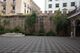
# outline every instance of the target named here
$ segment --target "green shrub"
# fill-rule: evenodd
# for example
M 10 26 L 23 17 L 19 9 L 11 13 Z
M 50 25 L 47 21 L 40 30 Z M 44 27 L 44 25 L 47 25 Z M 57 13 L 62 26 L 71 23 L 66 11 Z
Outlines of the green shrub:
M 38 33 L 37 36 L 45 36 L 45 33 Z
M 0 34 L 4 34 L 5 32 L 5 31 L 4 27 L 0 26 Z
M 37 35 L 40 36 L 44 36 L 45 34 L 45 33 L 44 29 L 41 28 L 38 33 Z
M 50 31 L 46 33 L 46 36 L 56 36 L 56 34 L 52 31 Z
M 21 30 L 20 29 L 22 28 L 16 27 L 14 29 L 10 29 L 9 32 L 13 33 L 13 32 L 17 33 L 21 33 Z
M 29 33 L 25 33 L 24 32 L 25 36 L 30 36 L 35 34 Z

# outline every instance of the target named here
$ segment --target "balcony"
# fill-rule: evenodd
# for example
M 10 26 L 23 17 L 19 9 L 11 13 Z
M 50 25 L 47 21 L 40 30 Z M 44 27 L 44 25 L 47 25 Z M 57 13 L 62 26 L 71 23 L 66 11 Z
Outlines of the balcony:
M 6 6 L 6 2 L 2 2 L 2 6 Z
M 11 13 L 15 13 L 15 10 L 11 10 Z
M 11 5 L 11 6 L 15 6 L 16 2 L 12 2 Z

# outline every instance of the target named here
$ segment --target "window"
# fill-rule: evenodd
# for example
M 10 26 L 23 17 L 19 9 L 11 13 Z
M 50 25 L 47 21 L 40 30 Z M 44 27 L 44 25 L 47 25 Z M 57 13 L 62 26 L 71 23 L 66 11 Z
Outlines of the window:
M 13 4 L 15 1 L 16 0 L 13 0 Z
M 53 0 L 48 0 L 51 1 Z
M 54 0 L 57 1 L 59 0 Z
M 2 0 L 5 1 L 7 0 Z
M 58 2 L 55 7 L 58 8 L 59 6 Z
M 26 3 L 24 3 L 24 12 L 26 15 Z
M 71 2 L 71 6 L 75 6 L 75 2 Z
M 16 2 L 17 1 L 13 0 L 13 5 L 17 4 L 16 3 Z
M 14 1 L 16 0 L 12 0 Z
M 24 7 L 26 7 L 26 3 L 24 3 Z
M 3 9 L 2 13 L 5 14 L 6 12 L 6 6 L 4 6 Z
M 50 5 L 47 7 L 52 8 L 52 4 L 48 4 Z
M 67 7 L 67 3 L 63 3 L 63 7 Z
M 15 6 L 13 6 L 13 10 L 15 10 Z
M 15 13 L 15 6 L 12 6 L 12 11 L 10 12 Z
M 6 6 L 5 7 L 4 5 L 3 10 L 6 10 Z
M 15 10 L 15 6 L 11 7 L 14 9 L 12 10 Z

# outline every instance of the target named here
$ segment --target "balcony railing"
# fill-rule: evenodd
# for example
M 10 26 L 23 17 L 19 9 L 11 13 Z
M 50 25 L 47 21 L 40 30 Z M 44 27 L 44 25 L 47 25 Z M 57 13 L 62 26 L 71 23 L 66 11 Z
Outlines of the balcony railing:
M 2 10 L 2 13 L 6 13 L 6 10 Z
M 11 10 L 11 13 L 15 13 L 15 10 Z

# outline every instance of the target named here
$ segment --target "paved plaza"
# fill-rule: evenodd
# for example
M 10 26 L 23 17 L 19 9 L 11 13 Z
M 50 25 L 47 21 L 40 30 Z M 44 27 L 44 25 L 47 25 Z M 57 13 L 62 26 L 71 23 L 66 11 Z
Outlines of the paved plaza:
M 47 36 L 31 36 L 17 37 L 7 37 L 1 36 L 0 39 L 0 53 L 80 53 L 80 38 L 79 37 L 77 38 L 63 37 L 55 37 L 49 36 L 51 37 Z

